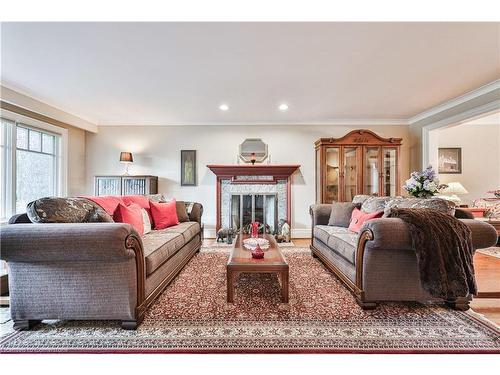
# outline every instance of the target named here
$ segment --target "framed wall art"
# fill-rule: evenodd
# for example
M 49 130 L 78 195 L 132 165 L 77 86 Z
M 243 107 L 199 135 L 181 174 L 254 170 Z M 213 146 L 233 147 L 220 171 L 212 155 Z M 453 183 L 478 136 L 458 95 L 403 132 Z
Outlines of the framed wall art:
M 462 174 L 462 148 L 438 148 L 438 173 L 443 174 Z
M 196 169 L 196 150 L 181 150 L 181 186 L 197 186 Z

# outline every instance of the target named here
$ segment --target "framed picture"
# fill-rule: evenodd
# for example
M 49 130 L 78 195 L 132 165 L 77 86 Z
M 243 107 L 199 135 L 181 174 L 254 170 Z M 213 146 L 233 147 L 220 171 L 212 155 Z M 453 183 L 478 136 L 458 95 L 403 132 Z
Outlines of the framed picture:
M 181 186 L 197 186 L 196 171 L 196 150 L 181 150 Z
M 438 148 L 438 173 L 443 174 L 462 174 L 462 161 L 461 148 Z

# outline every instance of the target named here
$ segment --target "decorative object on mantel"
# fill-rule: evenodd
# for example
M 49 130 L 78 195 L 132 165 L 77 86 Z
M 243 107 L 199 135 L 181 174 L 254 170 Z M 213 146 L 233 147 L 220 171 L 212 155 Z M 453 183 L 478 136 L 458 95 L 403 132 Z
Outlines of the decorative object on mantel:
M 254 165 L 256 161 L 256 154 L 254 153 L 252 153 L 250 159 L 251 164 Z
M 259 228 L 259 233 L 276 234 L 278 222 L 282 219 L 289 223 L 291 222 L 291 175 L 300 168 L 300 165 L 276 165 L 258 164 L 252 165 L 246 164 L 236 165 L 206 165 L 217 176 L 216 195 L 216 231 L 225 226 L 244 231 L 253 220 L 263 223 Z M 256 207 L 266 208 L 257 212 Z M 248 209 L 244 216 L 244 206 Z
M 462 161 L 461 148 L 438 148 L 438 173 L 443 174 L 462 174 Z
M 369 130 L 361 129 L 352 131 L 340 138 L 320 138 L 315 142 L 316 160 L 316 203 L 351 202 L 353 197 L 359 194 L 389 196 L 395 196 L 400 195 L 401 184 L 400 179 L 400 156 L 401 138 L 384 138 Z
M 196 186 L 197 182 L 196 163 L 196 150 L 181 150 L 181 186 Z
M 126 165 L 126 169 L 124 175 L 127 176 L 129 175 L 129 166 L 132 162 L 133 164 L 133 156 L 131 152 L 121 152 L 120 155 L 120 162 L 125 163 Z
M 94 195 L 98 196 L 105 195 L 133 195 L 154 194 L 158 194 L 158 176 L 140 175 L 116 176 L 118 175 L 103 175 L 94 177 Z
M 494 194 L 496 198 L 500 198 L 500 189 L 496 189 L 498 190 L 491 190 L 486 192 L 489 193 Z
M 253 165 L 256 163 L 261 163 L 267 158 L 268 154 L 268 149 L 267 144 L 263 142 L 261 138 L 246 138 L 244 142 L 240 144 L 239 149 L 239 158 L 246 163 L 250 163 Z
M 447 187 L 440 189 L 439 194 L 436 195 L 440 198 L 449 200 L 453 202 L 458 206 L 461 204 L 461 199 L 457 196 L 460 195 L 468 194 L 468 192 L 460 182 L 449 182 L 451 183 L 447 183 Z
M 429 198 L 439 193 L 439 191 L 448 187 L 448 185 L 442 184 L 440 185 L 437 175 L 433 168 L 429 165 L 424 171 L 420 172 L 415 171 L 411 173 L 410 178 L 406 180 L 404 186 L 403 184 L 403 189 L 407 191 L 411 195 L 418 198 Z

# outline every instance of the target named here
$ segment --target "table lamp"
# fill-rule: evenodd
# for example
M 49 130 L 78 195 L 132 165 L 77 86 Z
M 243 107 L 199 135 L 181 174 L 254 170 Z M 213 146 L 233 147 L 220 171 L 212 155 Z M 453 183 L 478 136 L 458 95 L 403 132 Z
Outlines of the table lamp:
M 457 196 L 460 195 L 468 194 L 468 192 L 460 182 L 451 182 L 446 184 L 449 186 L 439 191 L 439 197 L 445 199 L 449 200 L 453 202 L 457 205 L 461 205 L 461 199 Z
M 125 163 L 126 165 L 126 169 L 124 175 L 129 175 L 128 170 L 129 170 L 129 166 L 133 161 L 133 157 L 131 152 L 121 152 L 120 155 L 120 162 Z

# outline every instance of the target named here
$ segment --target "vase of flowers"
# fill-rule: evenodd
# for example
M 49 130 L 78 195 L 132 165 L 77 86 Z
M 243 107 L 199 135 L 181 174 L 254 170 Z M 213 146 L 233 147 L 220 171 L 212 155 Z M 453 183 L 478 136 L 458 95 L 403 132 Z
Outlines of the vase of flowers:
M 405 190 L 411 195 L 415 197 L 422 198 L 429 198 L 433 196 L 439 192 L 439 190 L 447 187 L 448 185 L 440 184 L 436 173 L 430 165 L 426 169 L 421 172 L 416 171 L 412 172 L 409 179 L 404 182 L 403 189 Z

